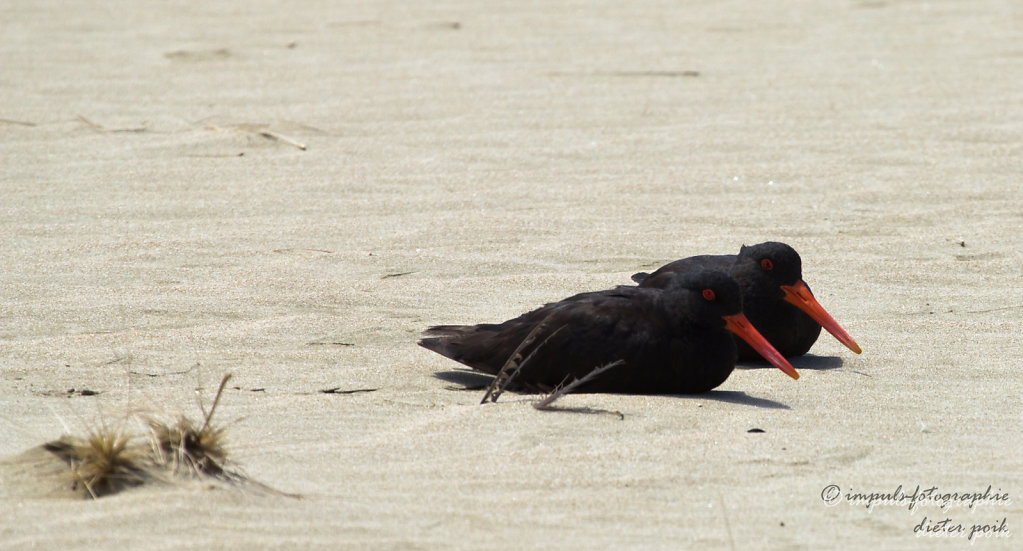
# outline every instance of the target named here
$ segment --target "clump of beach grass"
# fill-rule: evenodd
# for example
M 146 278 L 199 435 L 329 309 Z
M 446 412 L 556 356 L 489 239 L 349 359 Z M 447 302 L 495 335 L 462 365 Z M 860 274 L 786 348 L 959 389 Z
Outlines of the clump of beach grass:
M 82 492 L 85 497 L 97 498 L 115 493 L 127 488 L 140 485 L 155 477 L 154 465 L 148 446 L 122 429 L 109 427 L 104 425 L 91 431 L 84 437 L 65 435 L 57 440 L 45 444 L 44 448 L 67 462 L 71 472 L 72 490 Z
M 212 418 L 227 383 L 232 375 L 228 374 L 223 377 L 208 413 L 203 407 L 203 418 L 201 424 L 182 415 L 174 422 L 168 423 L 153 419 L 149 420 L 154 452 L 158 463 L 179 474 L 201 475 L 224 478 L 235 478 L 239 476 L 225 470 L 228 455 L 225 443 L 225 428 L 211 424 Z
M 114 428 L 103 422 L 84 437 L 66 434 L 54 441 L 44 444 L 42 448 L 66 462 L 70 470 L 72 490 L 94 499 L 152 482 L 172 483 L 175 479 L 209 478 L 236 483 L 249 483 L 254 487 L 277 493 L 271 488 L 248 479 L 229 463 L 224 427 L 214 424 L 213 417 L 231 374 L 223 377 L 209 410 L 199 403 L 203 414 L 200 422 L 179 414 L 173 421 L 166 421 L 152 415 L 135 415 L 146 429 L 143 433 L 131 432 L 122 427 Z

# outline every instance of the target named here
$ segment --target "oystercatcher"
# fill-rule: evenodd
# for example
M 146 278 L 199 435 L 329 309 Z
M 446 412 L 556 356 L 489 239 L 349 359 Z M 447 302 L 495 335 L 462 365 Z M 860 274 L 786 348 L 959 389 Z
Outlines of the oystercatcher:
M 642 288 L 659 288 L 669 284 L 675 274 L 701 271 L 710 269 L 727 272 L 739 285 L 742 291 L 743 312 L 760 333 L 785 357 L 804 355 L 818 338 L 822 327 L 855 353 L 861 353 L 861 349 L 852 338 L 817 301 L 802 278 L 800 256 L 790 245 L 778 242 L 766 242 L 752 246 L 742 246 L 738 255 L 702 255 L 676 260 L 651 273 L 637 273 L 631 277 Z M 763 360 L 762 355 L 741 341 L 737 340 L 739 359 L 743 361 Z
M 722 384 L 733 371 L 737 355 L 734 334 L 795 380 L 799 377 L 793 367 L 758 333 L 742 313 L 740 286 L 724 272 L 708 270 L 693 273 L 659 274 L 657 287 L 621 286 L 610 290 L 584 293 L 548 304 L 500 324 L 444 325 L 429 328 L 419 345 L 482 372 L 497 375 L 511 366 L 518 369 L 513 380 L 532 391 L 549 391 L 576 378 L 581 378 L 599 366 L 620 363 L 580 387 L 576 391 L 639 394 L 686 394 L 706 392 Z

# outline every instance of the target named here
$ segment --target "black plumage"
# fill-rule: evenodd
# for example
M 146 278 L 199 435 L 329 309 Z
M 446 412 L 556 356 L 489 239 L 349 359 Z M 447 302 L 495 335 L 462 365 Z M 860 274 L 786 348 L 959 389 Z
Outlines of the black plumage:
M 657 288 L 623 286 L 604 291 L 583 293 L 541 307 L 499 324 L 434 326 L 428 329 L 420 345 L 479 371 L 496 375 L 514 353 L 518 352 L 522 367 L 514 380 L 532 390 L 548 391 L 575 378 L 581 378 L 597 367 L 621 360 L 623 364 L 607 371 L 577 390 L 584 392 L 606 392 L 648 394 L 700 393 L 715 388 L 725 381 L 734 369 L 736 350 L 730 331 L 745 331 L 735 316 L 741 316 L 741 292 L 736 282 L 720 270 L 666 275 Z M 795 371 L 785 362 L 781 368 L 795 377 Z
M 633 278 L 641 288 L 659 288 L 665 286 L 675 274 L 714 270 L 726 272 L 737 282 L 742 292 L 743 311 L 754 326 L 785 357 L 804 355 L 816 341 L 823 326 L 844 344 L 856 353 L 861 353 L 859 346 L 817 302 L 802 278 L 801 258 L 791 246 L 778 242 L 766 242 L 752 246 L 742 246 L 738 255 L 706 255 L 684 258 L 665 265 L 652 273 L 636 273 Z M 736 339 L 739 357 L 743 361 L 762 360 L 761 355 L 741 340 Z

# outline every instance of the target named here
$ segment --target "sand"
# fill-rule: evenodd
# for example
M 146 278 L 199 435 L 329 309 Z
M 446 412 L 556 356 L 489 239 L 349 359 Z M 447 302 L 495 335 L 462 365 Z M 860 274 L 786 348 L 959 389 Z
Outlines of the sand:
M 771 2 L 334 2 L 272 3 L 5 2 L 0 20 L 0 547 L 58 549 L 623 549 L 1018 548 L 1023 527 L 1023 424 L 1020 420 L 1023 299 L 1023 47 L 1019 6 L 1001 2 Z M 508 394 L 486 407 L 458 365 L 414 344 L 429 324 L 499 321 L 569 294 L 627 283 L 631 273 L 692 254 L 725 253 L 765 240 L 786 241 L 803 255 L 805 280 L 865 351 L 857 357 L 826 334 L 797 366 L 799 382 L 769 368 L 742 365 L 718 390 L 699 396 L 572 395 L 558 404 L 620 413 L 537 412 L 529 395 Z M 217 411 L 233 460 L 253 480 L 300 498 L 211 482 L 147 485 L 94 501 L 72 498 L 60 483 L 61 470 L 38 445 L 101 424 L 130 427 L 138 411 L 200 416 L 225 372 L 234 374 Z M 970 508 L 947 495 L 982 493 Z M 993 525 L 984 538 L 967 539 L 973 525 Z M 863 494 L 895 494 L 868 507 Z

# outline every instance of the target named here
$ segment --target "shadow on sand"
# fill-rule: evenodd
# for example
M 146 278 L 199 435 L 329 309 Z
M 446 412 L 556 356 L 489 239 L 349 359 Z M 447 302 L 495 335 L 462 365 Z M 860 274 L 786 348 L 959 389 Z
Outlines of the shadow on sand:
M 769 409 L 790 409 L 789 405 L 769 399 L 749 395 L 742 391 L 724 390 L 712 390 L 706 393 L 689 395 L 681 394 L 668 394 L 667 396 L 688 400 L 709 400 Z M 449 386 L 448 390 L 461 391 L 478 391 L 485 390 L 493 380 L 492 376 L 468 370 L 434 372 L 434 377 L 459 386 Z M 524 390 L 513 385 L 507 390 L 518 393 Z M 772 366 L 765 364 L 768 368 Z
M 836 369 L 843 367 L 844 363 L 843 359 L 837 356 L 817 356 L 808 354 L 803 356 L 786 358 L 797 370 L 802 369 L 821 371 Z M 747 370 L 752 369 L 773 368 L 775 367 L 765 361 L 763 362 L 740 362 L 736 364 L 736 369 Z
M 469 370 L 455 370 L 451 371 L 443 371 L 435 372 L 433 376 L 444 381 L 458 385 L 460 388 L 452 386 L 446 387 L 450 390 L 466 391 L 485 390 L 490 384 L 494 377 L 490 375 Z
M 672 395 L 673 397 L 690 400 L 709 400 L 744 405 L 754 407 L 770 409 L 791 409 L 788 405 L 774 400 L 749 395 L 743 391 L 721 390 L 712 390 L 706 393 L 691 395 Z

